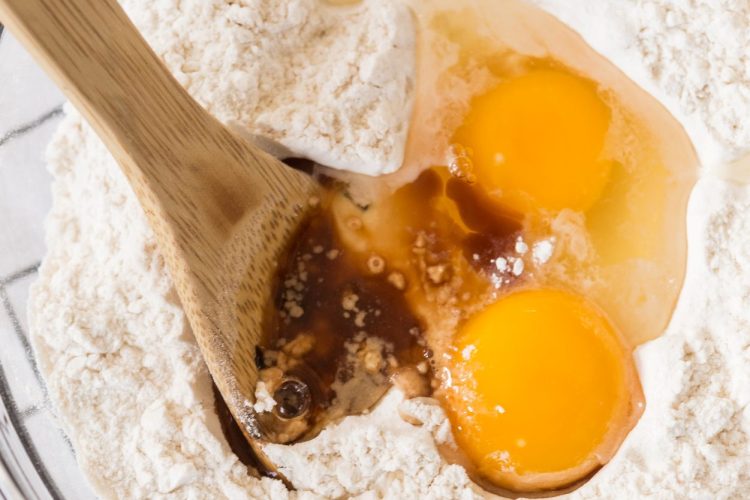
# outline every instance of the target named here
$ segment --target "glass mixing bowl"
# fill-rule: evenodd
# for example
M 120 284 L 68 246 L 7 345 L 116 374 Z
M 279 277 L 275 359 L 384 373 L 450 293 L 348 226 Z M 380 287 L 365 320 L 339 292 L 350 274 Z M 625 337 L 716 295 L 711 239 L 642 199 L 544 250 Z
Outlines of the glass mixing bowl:
M 0 27 L 0 499 L 90 499 L 95 497 L 79 469 L 69 440 L 58 424 L 50 406 L 43 380 L 36 366 L 28 335 L 26 306 L 29 288 L 36 278 L 37 269 L 45 251 L 43 221 L 51 203 L 50 186 L 51 178 L 45 169 L 44 150 L 62 116 L 63 96 L 15 39 Z

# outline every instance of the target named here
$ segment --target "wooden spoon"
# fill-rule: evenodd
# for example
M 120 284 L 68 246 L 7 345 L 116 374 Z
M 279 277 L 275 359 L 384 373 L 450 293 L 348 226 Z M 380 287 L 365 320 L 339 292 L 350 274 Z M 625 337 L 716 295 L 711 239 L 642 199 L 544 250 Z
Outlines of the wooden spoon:
M 167 71 L 114 0 L 0 0 L 0 19 L 35 56 L 97 132 L 121 166 L 149 220 L 164 255 L 188 319 L 215 382 L 246 437 L 259 453 L 257 440 L 262 438 L 252 407 L 258 372 L 255 362 L 256 347 L 260 339 L 277 263 L 318 186 L 311 177 L 292 169 L 233 134 L 197 104 Z

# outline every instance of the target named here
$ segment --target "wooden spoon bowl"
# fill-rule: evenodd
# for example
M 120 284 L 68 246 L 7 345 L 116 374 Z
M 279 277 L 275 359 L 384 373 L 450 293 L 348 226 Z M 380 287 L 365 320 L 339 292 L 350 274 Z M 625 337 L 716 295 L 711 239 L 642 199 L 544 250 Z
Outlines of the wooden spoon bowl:
M 144 209 L 169 268 L 184 309 L 214 381 L 246 437 L 260 455 L 258 443 L 262 438 L 252 407 L 258 374 L 255 357 L 279 259 L 303 216 L 309 200 L 319 188 L 310 176 L 292 169 L 232 133 L 200 107 L 175 80 L 146 43 L 115 0 L 0 0 L 0 19 L 31 52 L 54 79 L 103 140 L 120 165 Z

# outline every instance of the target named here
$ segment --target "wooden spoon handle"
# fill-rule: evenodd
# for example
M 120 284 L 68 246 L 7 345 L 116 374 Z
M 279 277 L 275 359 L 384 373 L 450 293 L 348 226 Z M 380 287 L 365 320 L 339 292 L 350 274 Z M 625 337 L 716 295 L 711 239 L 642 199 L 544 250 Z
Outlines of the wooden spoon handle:
M 250 169 L 220 163 L 220 158 L 237 154 L 240 166 L 268 160 L 267 155 L 243 143 L 240 148 L 236 139 L 194 101 L 172 76 L 144 40 L 115 0 L 0 0 L 0 19 L 34 55 L 94 128 L 121 165 L 147 213 L 156 212 L 162 220 L 178 213 L 203 227 L 195 228 L 218 242 L 248 207 L 248 190 L 255 190 L 258 200 L 268 183 Z M 159 221 L 152 218 L 152 224 L 158 232 Z
M 279 258 L 300 221 L 300 216 L 318 187 L 312 177 L 292 169 L 235 136 L 191 99 L 147 45 L 115 0 L 0 0 L 0 20 L 28 47 L 90 123 L 119 162 L 146 213 L 166 259 L 182 303 L 215 382 L 252 444 L 261 436 L 252 407 L 258 374 L 254 356 L 262 334 L 264 315 Z

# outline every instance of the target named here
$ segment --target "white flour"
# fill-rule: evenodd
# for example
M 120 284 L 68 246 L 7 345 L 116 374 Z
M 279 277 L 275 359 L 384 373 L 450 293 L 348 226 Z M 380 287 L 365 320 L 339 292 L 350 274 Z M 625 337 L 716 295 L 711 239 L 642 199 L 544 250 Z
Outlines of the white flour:
M 401 165 L 411 106 L 409 97 L 414 86 L 412 70 L 414 54 L 414 35 L 408 10 L 391 1 L 369 1 L 359 8 L 333 8 L 321 0 L 241 0 L 165 0 L 150 2 L 139 0 L 120 1 L 154 49 L 193 96 L 223 122 L 234 124 L 275 141 L 296 156 L 313 158 L 329 166 L 377 174 L 393 171 Z
M 346 419 L 338 425 L 325 430 L 313 440 L 291 446 L 277 445 L 265 447 L 270 459 L 282 465 L 282 471 L 299 488 L 311 490 L 327 498 L 340 498 L 366 494 L 366 498 L 426 498 L 444 500 L 480 498 L 482 493 L 469 479 L 461 466 L 444 463 L 435 444 L 451 441 L 450 426 L 442 410 L 438 406 L 411 401 L 402 402 L 403 396 L 393 390 L 370 415 Z M 404 421 L 399 415 L 399 411 L 412 416 L 424 424 L 418 427 Z
M 32 292 L 30 314 L 34 344 L 54 402 L 82 466 L 97 492 L 103 497 L 270 498 L 361 495 L 365 498 L 470 498 L 478 492 L 460 467 L 445 465 L 435 445 L 452 440 L 440 408 L 413 402 L 402 403 L 395 392 L 370 416 L 350 418 L 308 443 L 268 449 L 301 491 L 290 495 L 279 481 L 250 477 L 225 444 L 213 408 L 210 380 L 140 208 L 110 155 L 75 113 L 69 113 L 48 152 L 55 200 L 47 225 L 48 254 Z M 401 162 L 412 81 L 412 36 L 407 13 L 389 2 L 371 0 L 349 12 L 319 11 L 316 0 L 125 0 L 126 7 L 147 38 L 190 92 L 221 120 L 249 126 L 302 155 L 349 168 L 378 165 L 377 172 L 391 170 Z M 705 177 L 693 193 L 689 215 L 689 267 L 684 292 L 667 334 L 637 351 L 647 403 L 647 411 L 612 463 L 572 496 L 583 498 L 741 498 L 750 487 L 750 412 L 750 235 L 750 190 Z M 725 0 L 593 2 L 562 0 L 536 0 L 578 29 L 590 43 L 665 102 L 686 125 L 706 162 L 738 154 L 750 146 L 749 130 L 737 117 L 750 116 L 749 88 L 716 77 L 732 73 L 737 83 L 747 76 L 748 3 Z M 399 417 L 399 409 L 425 422 L 421 427 L 407 423 Z M 684 68 L 704 67 L 709 73 L 698 71 L 681 78 Z M 726 35 L 727 23 L 740 31 L 736 39 Z M 735 12 L 722 21 L 727 5 Z

